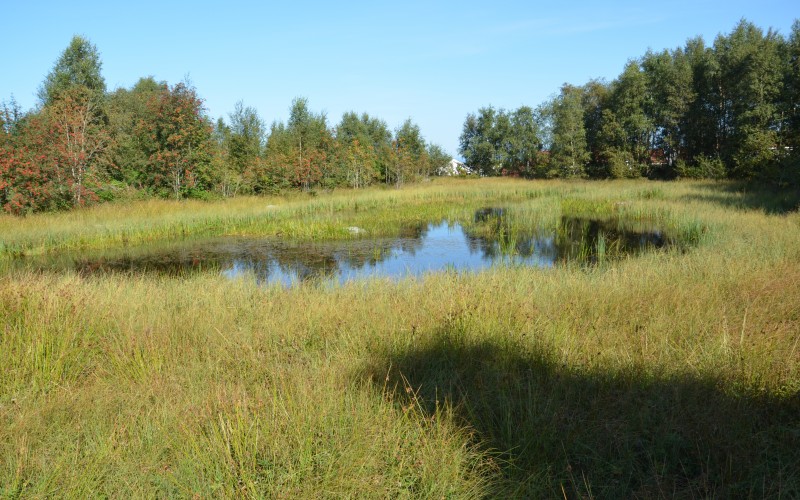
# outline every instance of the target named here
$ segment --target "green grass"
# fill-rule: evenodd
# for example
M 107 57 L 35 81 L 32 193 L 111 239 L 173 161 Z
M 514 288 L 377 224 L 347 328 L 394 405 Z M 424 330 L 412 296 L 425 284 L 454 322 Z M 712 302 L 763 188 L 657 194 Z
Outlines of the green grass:
M 392 189 L 375 189 L 364 191 L 341 191 L 314 197 L 298 194 L 277 198 L 258 198 L 246 197 L 214 202 L 157 200 L 119 204 L 110 204 L 55 214 L 41 214 L 20 218 L 0 214 L 0 256 L 30 255 L 75 248 L 98 248 L 146 243 L 158 240 L 202 236 L 231 235 L 258 235 L 302 239 L 334 239 L 352 237 L 347 227 L 357 226 L 367 230 L 367 235 L 376 236 L 394 235 L 410 225 L 446 218 L 470 222 L 476 208 L 488 206 L 514 207 L 520 209 L 515 215 L 525 226 L 554 227 L 560 214 L 606 216 L 615 215 L 629 219 L 667 219 L 670 214 L 663 203 L 640 201 L 641 193 L 647 191 L 647 182 L 632 183 L 624 188 L 608 183 L 561 182 L 533 183 L 497 179 L 484 181 L 440 181 L 400 191 Z M 687 193 L 697 191 L 702 184 L 680 185 L 675 196 L 691 196 Z
M 481 274 L 446 273 L 398 282 L 377 279 L 334 287 L 259 288 L 247 280 L 229 281 L 211 272 L 175 278 L 148 275 L 83 277 L 72 273 L 9 271 L 0 276 L 0 497 L 170 496 L 233 497 L 535 497 L 796 497 L 800 491 L 800 214 L 776 212 L 768 195 L 743 192 L 732 184 L 625 182 L 539 182 L 485 180 L 441 182 L 406 189 L 333 193 L 311 198 L 240 199 L 213 203 L 153 201 L 17 219 L 0 217 L 0 235 L 6 255 L 132 244 L 185 235 L 254 234 L 307 239 L 350 237 L 347 226 L 364 227 L 370 235 L 394 235 L 410 224 L 445 218 L 482 230 L 471 218 L 476 207 L 509 207 L 510 228 L 555 228 L 563 214 L 618 218 L 631 224 L 656 225 L 693 240 L 687 247 L 628 258 L 595 268 L 497 268 Z

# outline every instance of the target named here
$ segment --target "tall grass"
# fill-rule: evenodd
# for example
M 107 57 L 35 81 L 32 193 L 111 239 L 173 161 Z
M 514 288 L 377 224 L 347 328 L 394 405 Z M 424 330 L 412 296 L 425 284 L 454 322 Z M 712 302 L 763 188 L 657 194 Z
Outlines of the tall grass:
M 65 249 L 130 245 L 159 240 L 205 235 L 259 235 L 306 239 L 331 239 L 352 237 L 349 227 L 356 226 L 367 230 L 367 235 L 380 236 L 397 234 L 404 226 L 445 218 L 470 221 L 476 208 L 487 206 L 511 206 L 522 209 L 515 217 L 520 223 L 542 227 L 554 227 L 559 214 L 614 216 L 627 219 L 668 219 L 671 214 L 661 200 L 638 200 L 646 183 L 637 182 L 625 187 L 608 183 L 550 182 L 527 182 L 504 179 L 475 181 L 439 181 L 402 190 L 379 188 L 361 191 L 344 190 L 314 197 L 298 194 L 275 198 L 242 197 L 229 200 L 208 202 L 194 201 L 152 200 L 119 204 L 109 204 L 55 214 L 41 214 L 20 218 L 0 214 L 0 255 L 34 254 Z M 673 198 L 688 197 L 703 184 L 675 184 Z
M 699 236 L 692 248 L 631 257 L 600 268 L 495 268 L 479 274 L 445 273 L 397 282 L 375 279 L 333 287 L 259 288 L 247 279 L 231 282 L 211 272 L 177 278 L 10 271 L 0 276 L 0 496 L 403 497 L 794 497 L 800 490 L 800 216 L 694 197 L 714 188 L 705 184 L 479 182 L 444 183 L 404 190 L 335 193 L 311 199 L 243 199 L 221 204 L 150 202 L 117 209 L 99 207 L 82 212 L 0 220 L 2 240 L 22 251 L 119 244 L 123 231 L 132 242 L 160 237 L 183 225 L 189 231 L 288 235 L 307 238 L 352 237 L 338 228 L 356 225 L 374 233 L 397 231 L 410 222 L 442 217 L 470 222 L 477 206 L 513 206 L 511 226 L 556 224 L 564 211 L 596 210 L 602 217 L 621 212 Z

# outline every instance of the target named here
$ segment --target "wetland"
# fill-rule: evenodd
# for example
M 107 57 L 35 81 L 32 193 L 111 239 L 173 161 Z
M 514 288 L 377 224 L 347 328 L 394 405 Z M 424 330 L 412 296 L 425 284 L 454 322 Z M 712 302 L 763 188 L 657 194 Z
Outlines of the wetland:
M 251 278 L 261 285 L 279 284 L 289 286 L 304 282 L 333 282 L 341 284 L 358 279 L 389 277 L 395 280 L 438 272 L 478 272 L 496 266 L 523 266 L 546 267 L 576 265 L 597 265 L 639 253 L 667 248 L 675 242 L 660 230 L 650 226 L 633 227 L 617 221 L 563 216 L 555 229 L 519 228 L 508 223 L 506 209 L 493 207 L 477 209 L 469 229 L 458 222 L 444 220 L 402 228 L 401 235 L 394 237 L 370 237 L 357 227 L 352 230 L 362 236 L 344 240 L 320 241 L 295 241 L 274 237 L 243 237 L 227 236 L 199 239 L 194 238 L 107 250 L 63 252 L 16 260 L 15 266 L 39 270 L 74 270 L 83 275 L 114 273 L 151 273 L 173 276 L 212 270 L 230 279 Z
M 200 201 L 147 200 L 24 217 L 0 216 L 0 497 L 278 497 L 524 498 L 797 497 L 800 493 L 800 315 L 800 213 L 771 209 L 787 195 L 716 182 L 443 180 L 406 188 Z

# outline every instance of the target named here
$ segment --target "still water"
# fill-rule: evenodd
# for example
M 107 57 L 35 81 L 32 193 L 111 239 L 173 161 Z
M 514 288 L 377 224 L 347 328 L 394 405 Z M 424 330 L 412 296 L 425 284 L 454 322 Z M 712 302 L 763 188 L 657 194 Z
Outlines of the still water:
M 563 218 L 555 231 L 522 233 L 508 228 L 502 209 L 488 208 L 476 212 L 474 222 L 484 230 L 472 235 L 459 223 L 437 222 L 409 229 L 403 237 L 378 239 L 365 237 L 353 240 L 322 242 L 294 242 L 273 238 L 222 237 L 202 240 L 194 240 L 165 245 L 122 249 L 109 253 L 62 254 L 41 259 L 25 259 L 24 266 L 43 269 L 74 269 L 83 274 L 143 272 L 170 275 L 177 275 L 206 270 L 214 270 L 229 278 L 255 279 L 260 284 L 281 284 L 287 286 L 310 280 L 344 282 L 376 276 L 398 279 L 443 271 L 476 272 L 499 265 L 549 267 L 568 264 L 589 265 L 663 247 L 671 243 L 659 230 L 637 231 L 623 229 L 609 222 L 587 219 Z

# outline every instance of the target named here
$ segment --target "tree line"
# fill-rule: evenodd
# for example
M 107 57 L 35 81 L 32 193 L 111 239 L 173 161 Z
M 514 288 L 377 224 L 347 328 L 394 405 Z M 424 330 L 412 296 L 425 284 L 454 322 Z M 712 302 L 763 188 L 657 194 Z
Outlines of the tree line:
M 515 175 L 529 177 L 586 177 L 595 178 L 646 177 L 657 178 L 729 178 L 764 181 L 783 186 L 800 184 L 800 21 L 795 21 L 787 38 L 772 30 L 765 31 L 743 19 L 730 33 L 718 35 L 710 46 L 700 37 L 689 39 L 683 47 L 657 52 L 649 51 L 641 58 L 629 61 L 614 82 L 593 80 L 581 86 L 564 84 L 553 98 L 534 109 L 524 106 L 514 111 L 485 107 L 465 118 L 459 149 L 468 166 L 485 175 Z
M 345 186 L 359 188 L 378 183 L 400 185 L 435 174 L 451 159 L 439 146 L 426 142 L 418 126 L 409 119 L 393 132 L 384 121 L 366 114 L 345 113 L 337 125 L 330 126 L 324 113 L 312 112 L 305 97 L 292 101 L 288 122 L 273 122 L 268 129 L 254 108 L 238 103 L 231 114 L 214 122 L 207 115 L 196 89 L 188 81 L 171 85 L 146 76 L 131 87 L 107 91 L 97 48 L 83 37 L 75 36 L 56 62 L 38 91 L 38 106 L 24 112 L 13 98 L 0 104 L 0 206 L 5 212 L 17 214 L 69 208 L 134 195 L 186 198 L 270 193 L 292 188 L 308 190 Z

